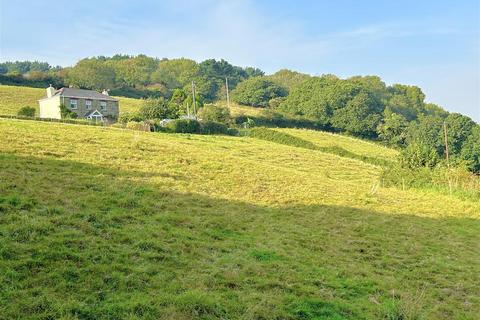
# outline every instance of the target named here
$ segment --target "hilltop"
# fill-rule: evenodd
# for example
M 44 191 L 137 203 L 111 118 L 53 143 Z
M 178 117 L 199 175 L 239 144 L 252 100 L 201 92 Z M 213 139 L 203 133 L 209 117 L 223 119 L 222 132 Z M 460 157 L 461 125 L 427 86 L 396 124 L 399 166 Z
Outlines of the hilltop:
M 394 161 L 397 151 L 357 139 L 315 131 L 292 129 L 274 129 L 303 140 L 310 149 L 248 137 L 208 136 L 142 132 L 110 128 L 0 119 L 0 236 L 0 313 L 4 318 L 129 319 L 189 318 L 338 319 L 474 319 L 479 312 L 479 283 L 480 204 L 474 200 L 431 191 L 385 187 L 380 179 L 381 167 L 363 159 Z M 347 156 L 338 156 L 332 147 L 348 151 Z

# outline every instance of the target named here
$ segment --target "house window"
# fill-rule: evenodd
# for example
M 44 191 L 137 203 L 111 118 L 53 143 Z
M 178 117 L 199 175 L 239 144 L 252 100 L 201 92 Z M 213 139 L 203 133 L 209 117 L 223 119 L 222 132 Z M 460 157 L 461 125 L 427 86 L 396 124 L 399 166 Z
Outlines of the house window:
M 73 109 L 77 109 L 77 104 L 78 100 L 74 99 L 70 99 L 70 108 Z
M 101 110 L 106 110 L 107 106 L 107 102 L 105 101 L 100 101 L 100 106 Z
M 86 108 L 87 110 L 91 110 L 92 106 L 92 100 L 86 100 L 85 102 Z

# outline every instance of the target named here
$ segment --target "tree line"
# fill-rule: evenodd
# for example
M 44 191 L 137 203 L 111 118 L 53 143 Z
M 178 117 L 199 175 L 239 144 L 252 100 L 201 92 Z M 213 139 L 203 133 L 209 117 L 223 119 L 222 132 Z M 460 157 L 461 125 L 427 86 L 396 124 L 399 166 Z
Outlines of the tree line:
M 480 127 L 469 117 L 456 113 L 449 113 L 438 105 L 425 102 L 425 95 L 419 87 L 399 84 L 388 86 L 377 76 L 357 76 L 342 80 L 334 75 L 325 75 L 314 77 L 287 70 L 282 70 L 272 75 L 252 78 L 243 81 L 232 93 L 232 97 L 237 103 L 260 107 L 266 107 L 277 112 L 311 119 L 323 130 L 346 133 L 358 137 L 380 141 L 389 146 L 402 149 L 402 160 L 406 166 L 414 168 L 446 164 L 448 146 L 448 165 L 463 166 L 474 172 L 480 172 Z
M 182 89 L 189 91 L 193 80 L 196 84 L 197 90 L 204 101 L 212 102 L 225 95 L 225 78 L 228 78 L 229 84 L 232 89 L 239 83 L 250 77 L 265 75 L 259 68 L 248 67 L 244 68 L 232 65 L 224 60 L 209 59 L 199 63 L 193 60 L 184 58 L 174 59 L 161 59 L 140 55 L 135 56 L 123 55 L 115 55 L 111 57 L 102 56 L 82 59 L 72 67 L 52 67 L 47 63 L 21 61 L 0 63 L 0 73 L 5 84 L 9 78 L 25 84 L 44 84 L 49 81 L 58 85 L 69 86 L 98 90 L 110 89 L 112 94 L 136 98 L 153 97 L 163 97 L 169 100 L 175 89 Z
M 465 166 L 473 172 L 480 172 L 480 126 L 468 117 L 457 113 L 450 113 L 437 105 L 425 102 L 425 95 L 419 87 L 399 84 L 387 85 L 377 76 L 358 76 L 342 79 L 334 75 L 313 76 L 289 70 L 281 70 L 269 76 L 257 68 L 235 66 L 224 60 L 209 59 L 199 63 L 190 59 L 161 59 L 144 56 L 115 55 L 111 57 L 97 57 L 82 59 L 75 66 L 64 68 L 51 66 L 47 63 L 34 61 L 10 62 L 0 63 L 0 82 L 5 83 L 9 80 L 28 85 L 50 83 L 97 90 L 110 89 L 111 94 L 147 99 L 142 110 L 143 118 L 175 117 L 187 113 L 187 108 L 192 107 L 191 84 L 195 81 L 199 108 L 203 104 L 225 99 L 226 93 L 225 79 L 228 78 L 231 99 L 239 104 L 268 109 L 264 114 L 271 119 L 293 117 L 312 120 L 317 128 L 334 132 L 342 132 L 355 136 L 379 141 L 402 150 L 402 161 L 409 167 L 431 167 L 445 163 L 448 142 L 449 164 Z

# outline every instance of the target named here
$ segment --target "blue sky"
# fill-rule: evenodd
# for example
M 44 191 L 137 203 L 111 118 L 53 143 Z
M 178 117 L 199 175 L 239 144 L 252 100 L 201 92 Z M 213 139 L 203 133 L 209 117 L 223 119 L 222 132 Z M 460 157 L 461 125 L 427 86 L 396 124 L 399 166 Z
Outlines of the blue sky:
M 118 0 L 48 1 L 0 0 L 0 61 L 29 59 L 67 66 L 86 56 L 141 53 L 158 57 L 187 57 L 199 61 L 209 58 L 223 58 L 236 65 L 258 67 L 270 74 L 283 67 L 316 75 L 331 73 L 343 76 L 378 74 L 387 84 L 398 83 L 417 85 L 426 93 L 427 101 L 436 103 L 451 111 L 465 113 L 480 122 L 480 9 L 478 0 L 356 1 L 352 0 L 310 1 L 201 0 L 127 1 Z

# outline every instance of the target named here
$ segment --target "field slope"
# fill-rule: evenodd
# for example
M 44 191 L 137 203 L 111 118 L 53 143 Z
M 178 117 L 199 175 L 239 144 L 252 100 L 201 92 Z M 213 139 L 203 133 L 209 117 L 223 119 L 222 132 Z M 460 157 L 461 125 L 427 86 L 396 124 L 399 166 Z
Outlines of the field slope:
M 0 319 L 294 319 L 475 319 L 480 311 L 480 204 L 446 195 L 382 187 L 378 182 L 379 166 L 322 151 L 284 145 L 247 137 L 232 137 L 143 133 L 118 129 L 0 119 Z M 337 144 L 360 155 L 367 147 L 372 158 L 391 153 L 373 144 L 364 145 L 358 140 L 338 139 Z M 320 132 L 288 131 L 319 145 L 324 141 Z M 338 137 L 331 135 L 331 144 Z
M 40 88 L 35 88 L 19 86 L 14 86 L 0 85 L 0 115 L 17 115 L 17 113 L 23 106 L 28 106 L 36 108 L 36 115 L 39 116 L 39 111 L 38 100 L 44 98 L 46 94 L 45 90 Z M 137 111 L 140 107 L 142 100 L 123 97 L 114 97 L 119 99 L 120 109 L 120 113 Z

